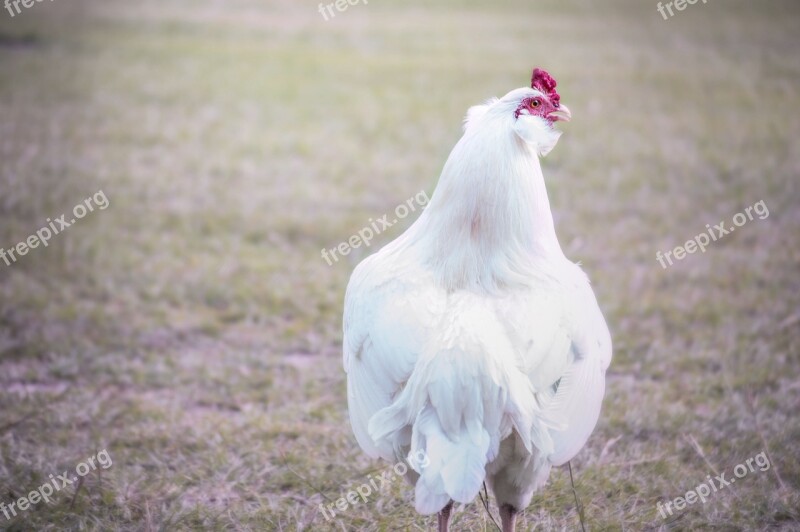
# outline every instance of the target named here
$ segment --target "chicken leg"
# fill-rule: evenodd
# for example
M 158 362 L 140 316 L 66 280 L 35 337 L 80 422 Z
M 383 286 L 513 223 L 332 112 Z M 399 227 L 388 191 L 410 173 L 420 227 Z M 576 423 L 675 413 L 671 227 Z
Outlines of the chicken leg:
M 500 508 L 500 514 L 503 532 L 515 532 L 515 525 L 516 517 L 518 512 L 514 507 L 508 504 L 503 504 Z
M 448 532 L 449 528 L 449 522 L 453 505 L 452 499 L 438 514 L 438 532 Z

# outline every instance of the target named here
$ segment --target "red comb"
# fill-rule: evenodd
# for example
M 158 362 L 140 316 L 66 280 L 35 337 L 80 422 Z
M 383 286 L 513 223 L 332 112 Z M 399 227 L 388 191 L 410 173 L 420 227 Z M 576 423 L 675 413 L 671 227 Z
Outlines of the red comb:
M 533 71 L 531 81 L 531 87 L 538 90 L 547 95 L 553 104 L 557 107 L 559 106 L 560 96 L 555 89 L 557 83 L 553 77 L 546 71 L 542 69 L 536 68 Z

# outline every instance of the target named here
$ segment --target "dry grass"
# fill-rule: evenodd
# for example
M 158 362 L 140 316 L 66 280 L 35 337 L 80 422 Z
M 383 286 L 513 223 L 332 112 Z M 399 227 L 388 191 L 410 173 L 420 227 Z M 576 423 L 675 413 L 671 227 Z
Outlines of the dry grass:
M 655 503 L 683 495 L 716 469 L 724 472 L 765 449 L 773 456 L 771 471 L 754 473 L 684 511 L 674 527 L 686 530 L 800 530 L 800 279 L 800 199 L 798 7 L 790 1 L 697 3 L 665 23 L 650 2 L 615 2 L 590 8 L 567 2 L 405 2 L 384 0 L 356 5 L 326 24 L 312 3 L 195 0 L 40 2 L 16 17 L 0 14 L 0 243 L 6 249 L 101 188 L 112 203 L 9 267 L 0 261 L 0 501 L 7 503 L 105 447 L 115 465 L 60 497 L 0 526 L 12 530 L 423 530 L 435 522 L 412 512 L 410 490 L 400 483 L 329 524 L 317 507 L 387 466 L 364 458 L 349 430 L 340 357 L 342 296 L 350 271 L 370 248 L 329 267 L 319 255 L 421 189 L 431 190 L 468 106 L 524 84 L 531 66 L 551 69 L 575 118 L 544 166 L 562 245 L 590 274 L 616 343 L 607 397 L 599 428 L 573 464 L 588 529 L 597 530 L 666 530 Z M 566 471 L 558 470 L 521 519 L 521 530 L 575 530 L 578 518 Z M 762 199 L 771 213 L 663 271 L 654 257 Z M 493 529 L 478 502 L 456 510 L 455 530 Z M 408 221 L 379 237 L 378 246 L 398 235 Z

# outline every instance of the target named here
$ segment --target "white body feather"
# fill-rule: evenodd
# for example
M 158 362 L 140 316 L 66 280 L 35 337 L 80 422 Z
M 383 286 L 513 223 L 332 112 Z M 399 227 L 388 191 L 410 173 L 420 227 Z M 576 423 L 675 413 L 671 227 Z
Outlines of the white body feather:
M 427 467 L 410 460 L 409 480 L 416 485 L 415 509 L 424 514 L 439 512 L 449 501 L 471 502 L 486 479 L 499 502 L 524 510 L 536 489 L 546 481 L 552 466 L 565 463 L 583 447 L 597 421 L 604 392 L 604 376 L 611 359 L 611 338 L 587 279 L 579 267 L 565 258 L 557 241 L 538 155 L 548 153 L 561 135 L 542 119 L 525 115 L 514 119 L 514 109 L 522 98 L 538 93 L 533 89 L 520 89 L 469 110 L 464 135 L 450 155 L 432 199 L 420 218 L 399 238 L 358 265 L 347 288 L 344 319 L 344 366 L 348 376 L 348 399 L 351 422 L 357 441 L 368 455 L 394 461 L 425 451 Z

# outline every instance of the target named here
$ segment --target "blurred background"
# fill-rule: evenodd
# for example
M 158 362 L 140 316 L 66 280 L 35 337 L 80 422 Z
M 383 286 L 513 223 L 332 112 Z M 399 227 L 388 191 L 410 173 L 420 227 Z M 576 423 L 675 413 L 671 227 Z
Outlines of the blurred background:
M 566 470 L 558 469 L 518 522 L 521 530 L 576 530 L 579 512 L 590 530 L 800 530 L 800 187 L 800 53 L 800 5 L 790 0 L 697 2 L 665 20 L 653 0 L 585 2 L 362 0 L 325 18 L 317 2 L 235 0 L 53 0 L 0 10 L 0 246 L 8 251 L 100 191 L 109 201 L 42 245 L 0 266 L 0 501 L 8 504 L 104 449 L 114 465 L 91 473 L 53 498 L 0 523 L 6 530 L 428 530 L 436 521 L 413 512 L 411 490 L 400 482 L 329 521 L 319 510 L 387 466 L 364 457 L 350 431 L 341 363 L 341 308 L 347 280 L 357 262 L 402 233 L 418 212 L 331 266 L 320 255 L 420 191 L 432 191 L 469 106 L 527 84 L 534 65 L 550 70 L 573 117 L 556 149 L 542 162 L 558 231 L 566 256 L 584 264 L 611 329 L 615 350 L 599 427 L 572 465 L 582 509 L 578 512 Z M 772 465 L 664 520 L 657 506 L 764 451 Z M 665 269 L 655 258 L 761 200 L 770 212 Z M 492 530 L 494 526 L 478 502 L 455 509 L 454 530 Z

